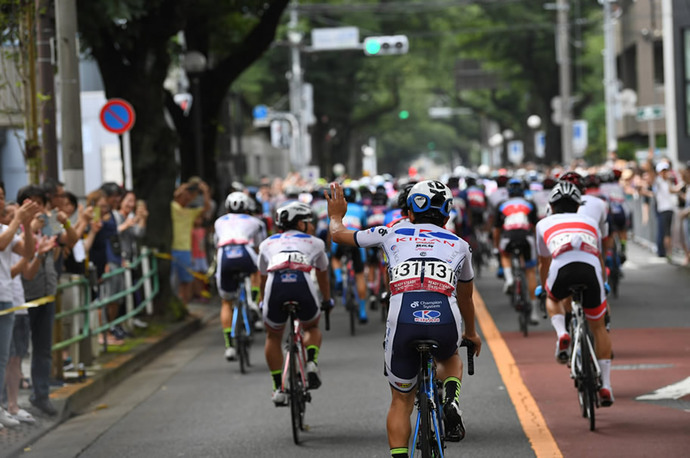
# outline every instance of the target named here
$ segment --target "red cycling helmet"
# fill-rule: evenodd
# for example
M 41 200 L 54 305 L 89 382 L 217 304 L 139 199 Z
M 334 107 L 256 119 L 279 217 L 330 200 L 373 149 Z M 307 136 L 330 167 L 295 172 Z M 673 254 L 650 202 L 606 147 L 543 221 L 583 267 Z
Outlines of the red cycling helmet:
M 558 179 L 559 181 L 568 182 L 574 184 L 582 193 L 585 188 L 585 179 L 578 173 L 574 171 L 569 171 L 561 175 Z

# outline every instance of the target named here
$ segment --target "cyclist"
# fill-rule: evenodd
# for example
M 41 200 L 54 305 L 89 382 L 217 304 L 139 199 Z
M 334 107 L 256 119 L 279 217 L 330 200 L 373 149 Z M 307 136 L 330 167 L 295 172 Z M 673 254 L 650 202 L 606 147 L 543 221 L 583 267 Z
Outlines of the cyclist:
M 277 405 L 287 405 L 287 394 L 281 390 L 281 380 L 283 357 L 281 342 L 284 328 L 289 316 L 282 306 L 287 301 L 297 301 L 300 307 L 297 313 L 304 329 L 304 342 L 307 352 L 307 363 L 306 367 L 309 389 L 317 389 L 321 384 L 320 373 L 318 367 L 318 356 L 323 336 L 318 326 L 321 311 L 315 288 L 309 272 L 316 267 L 316 277 L 324 302 L 331 305 L 328 263 L 324 242 L 313 235 L 314 231 L 314 215 L 309 205 L 299 202 L 293 202 L 279 208 L 276 213 L 276 224 L 283 232 L 274 235 L 262 242 L 259 248 L 259 264 L 263 302 L 263 317 L 266 327 L 265 357 L 271 374 L 273 385 L 272 401 Z
M 492 228 L 495 222 L 494 217 L 499 204 L 508 199 L 507 184 L 510 178 L 504 173 L 496 176 L 494 181 L 495 187 L 491 193 L 487 192 L 488 213 L 489 219 L 487 227 Z M 494 250 L 498 265 L 497 274 L 497 278 L 504 278 L 503 267 L 501 263 L 501 256 L 499 250 Z
M 342 256 L 347 255 L 350 257 L 355 275 L 355 281 L 359 299 L 359 319 L 360 323 L 367 323 L 368 319 L 366 307 L 366 283 L 364 275 L 364 263 L 366 254 L 363 249 L 338 245 L 336 241 L 332 241 L 331 247 L 333 254 L 331 259 L 331 263 L 335 279 L 335 290 L 342 291 L 342 264 L 341 260 Z M 346 213 L 343 219 L 344 223 L 348 229 L 359 230 L 366 228 L 366 210 L 364 206 L 356 202 L 356 189 L 352 187 L 347 187 L 343 189 L 345 198 L 348 204 Z
M 534 203 L 524 198 L 524 184 L 522 180 L 517 178 L 511 178 L 507 184 L 509 198 L 499 205 L 495 213 L 493 235 L 494 246 L 499 252 L 505 280 L 503 291 L 508 294 L 512 290 L 514 283 L 514 278 L 511 266 L 511 253 L 512 247 L 519 247 L 521 256 L 524 260 L 524 268 L 529 290 L 530 300 L 532 304 L 530 318 L 531 324 L 538 324 L 540 320 L 534 293 L 536 285 L 536 258 L 534 232 L 534 228 L 537 222 L 537 212 Z
M 619 181 L 621 172 L 617 168 L 607 173 L 603 173 L 601 182 L 600 191 L 608 203 L 609 207 L 609 229 L 612 235 L 617 235 L 620 242 L 620 263 L 623 264 L 626 259 L 627 231 L 631 226 L 631 212 L 627 204 L 625 197 L 625 193 Z
M 422 181 L 410 189 L 407 200 L 410 221 L 401 222 L 390 228 L 383 226 L 367 230 L 354 231 L 347 228 L 343 219 L 348 207 L 339 184 L 332 184 L 329 200 L 330 231 L 333 241 L 351 246 L 380 247 L 388 258 L 391 294 L 385 341 L 385 373 L 391 387 L 392 399 L 387 419 L 388 439 L 392 457 L 407 457 L 409 437 L 411 433 L 410 416 L 414 407 L 416 379 L 418 367 L 418 354 L 409 344 L 414 339 L 433 339 L 439 342 L 439 348 L 435 352 L 439 378 L 444 381 L 444 410 L 446 422 L 447 440 L 461 440 L 465 434 L 459 407 L 459 397 L 463 366 L 457 350 L 463 336 L 476 344 L 475 353 L 480 354 L 481 342 L 475 330 L 473 292 L 473 272 L 469 247 L 466 242 L 443 228 L 447 221 L 452 203 L 452 192 L 440 181 Z M 463 321 L 466 332 L 461 332 Z
M 563 364 L 569 361 L 569 349 L 571 338 L 566 329 L 565 313 L 569 307 L 570 287 L 575 284 L 585 284 L 583 307 L 595 341 L 595 353 L 601 369 L 602 385 L 599 394 L 602 406 L 611 406 L 614 400 L 610 379 L 611 357 L 611 340 L 605 326 L 604 319 L 607 306 L 603 275 L 604 267 L 599 254 L 602 248 L 601 237 L 596 221 L 586 215 L 577 212 L 582 202 L 580 190 L 572 182 L 560 181 L 552 190 L 549 199 L 552 214 L 546 217 L 537 224 L 537 251 L 540 261 L 540 278 L 547 291 L 546 307 L 557 336 L 555 357 L 558 362 Z
M 232 192 L 226 197 L 225 206 L 227 213 L 216 220 L 214 224 L 214 237 L 217 250 L 217 257 L 216 284 L 222 301 L 221 306 L 220 318 L 225 340 L 225 357 L 229 362 L 236 358 L 235 344 L 231 337 L 233 331 L 232 326 L 233 305 L 239 285 L 237 284 L 238 274 L 252 275 L 257 269 L 257 254 L 256 249 L 265 237 L 265 227 L 262 221 L 248 214 L 251 208 L 250 198 L 242 192 Z
M 371 199 L 371 205 L 369 208 L 366 227 L 369 228 L 384 225 L 388 201 L 388 197 L 384 186 L 382 184 L 377 187 Z M 374 309 L 376 305 L 377 299 L 375 292 L 378 292 L 379 287 L 376 276 L 377 271 L 380 267 L 382 261 L 377 250 L 374 248 L 366 249 L 367 286 L 370 293 L 369 298 L 370 308 Z

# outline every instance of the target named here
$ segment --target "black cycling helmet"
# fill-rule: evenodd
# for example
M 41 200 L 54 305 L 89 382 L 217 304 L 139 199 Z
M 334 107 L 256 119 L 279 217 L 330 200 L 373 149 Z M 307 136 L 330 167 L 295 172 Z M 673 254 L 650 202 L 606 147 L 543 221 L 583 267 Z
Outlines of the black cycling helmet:
M 549 190 L 553 188 L 556 184 L 557 182 L 554 178 L 550 177 L 546 177 L 543 181 L 543 187 L 545 190 Z
M 356 202 L 356 198 L 357 192 L 354 188 L 350 187 L 346 187 L 344 188 L 343 189 L 343 194 L 345 199 L 347 203 L 352 203 Z
M 409 191 L 413 188 L 416 183 L 407 183 L 399 192 L 397 198 L 397 207 L 400 208 L 403 214 L 407 214 L 409 210 L 407 203 L 407 198 L 409 194 Z
M 575 185 L 579 189 L 581 193 L 584 192 L 585 186 L 585 179 L 578 173 L 574 171 L 568 171 L 559 177 L 559 181 L 569 182 Z
M 498 188 L 501 188 L 506 186 L 509 180 L 509 177 L 506 175 L 500 175 L 495 178 L 496 183 Z
M 284 229 L 295 228 L 298 222 L 304 220 L 314 220 L 314 215 L 310 206 L 301 202 L 291 202 L 277 209 L 276 214 L 276 223 L 279 228 Z
M 378 188 L 372 197 L 372 201 L 371 202 L 372 206 L 383 206 L 387 205 L 388 199 L 387 192 L 386 194 L 385 188 L 381 187 L 382 188 Z
M 508 192 L 509 197 L 520 197 L 524 196 L 524 192 L 525 188 L 524 184 L 522 180 L 517 178 L 511 178 L 506 185 Z

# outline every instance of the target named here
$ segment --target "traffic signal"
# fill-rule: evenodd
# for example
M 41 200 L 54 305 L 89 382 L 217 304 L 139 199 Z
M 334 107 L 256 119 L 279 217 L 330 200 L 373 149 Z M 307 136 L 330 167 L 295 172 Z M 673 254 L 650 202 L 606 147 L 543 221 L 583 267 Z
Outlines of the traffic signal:
M 406 54 L 409 49 L 409 44 L 407 36 L 403 35 L 395 35 L 393 36 L 387 36 L 367 37 L 364 41 L 364 53 L 368 56 L 376 56 L 398 54 Z
M 401 120 L 405 120 L 409 118 L 410 114 L 409 111 L 405 110 L 401 110 L 398 115 Z

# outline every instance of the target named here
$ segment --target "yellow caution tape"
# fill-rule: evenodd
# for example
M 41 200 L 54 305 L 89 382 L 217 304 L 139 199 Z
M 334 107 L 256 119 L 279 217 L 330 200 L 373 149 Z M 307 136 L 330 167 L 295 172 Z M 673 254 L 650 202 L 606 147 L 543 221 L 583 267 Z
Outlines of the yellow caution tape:
M 51 295 L 50 296 L 46 296 L 35 300 L 24 303 L 24 304 L 0 311 L 0 316 L 6 315 L 20 310 L 32 308 L 37 307 L 44 305 L 48 303 L 55 302 L 55 296 Z
M 194 271 L 187 267 L 184 268 L 189 274 L 205 283 L 209 283 L 209 278 L 213 276 L 213 272 L 209 271 L 205 274 L 198 272 Z M 174 263 L 179 263 L 179 261 L 174 258 L 170 253 L 161 253 L 157 252 L 154 253 L 156 257 L 172 261 Z

